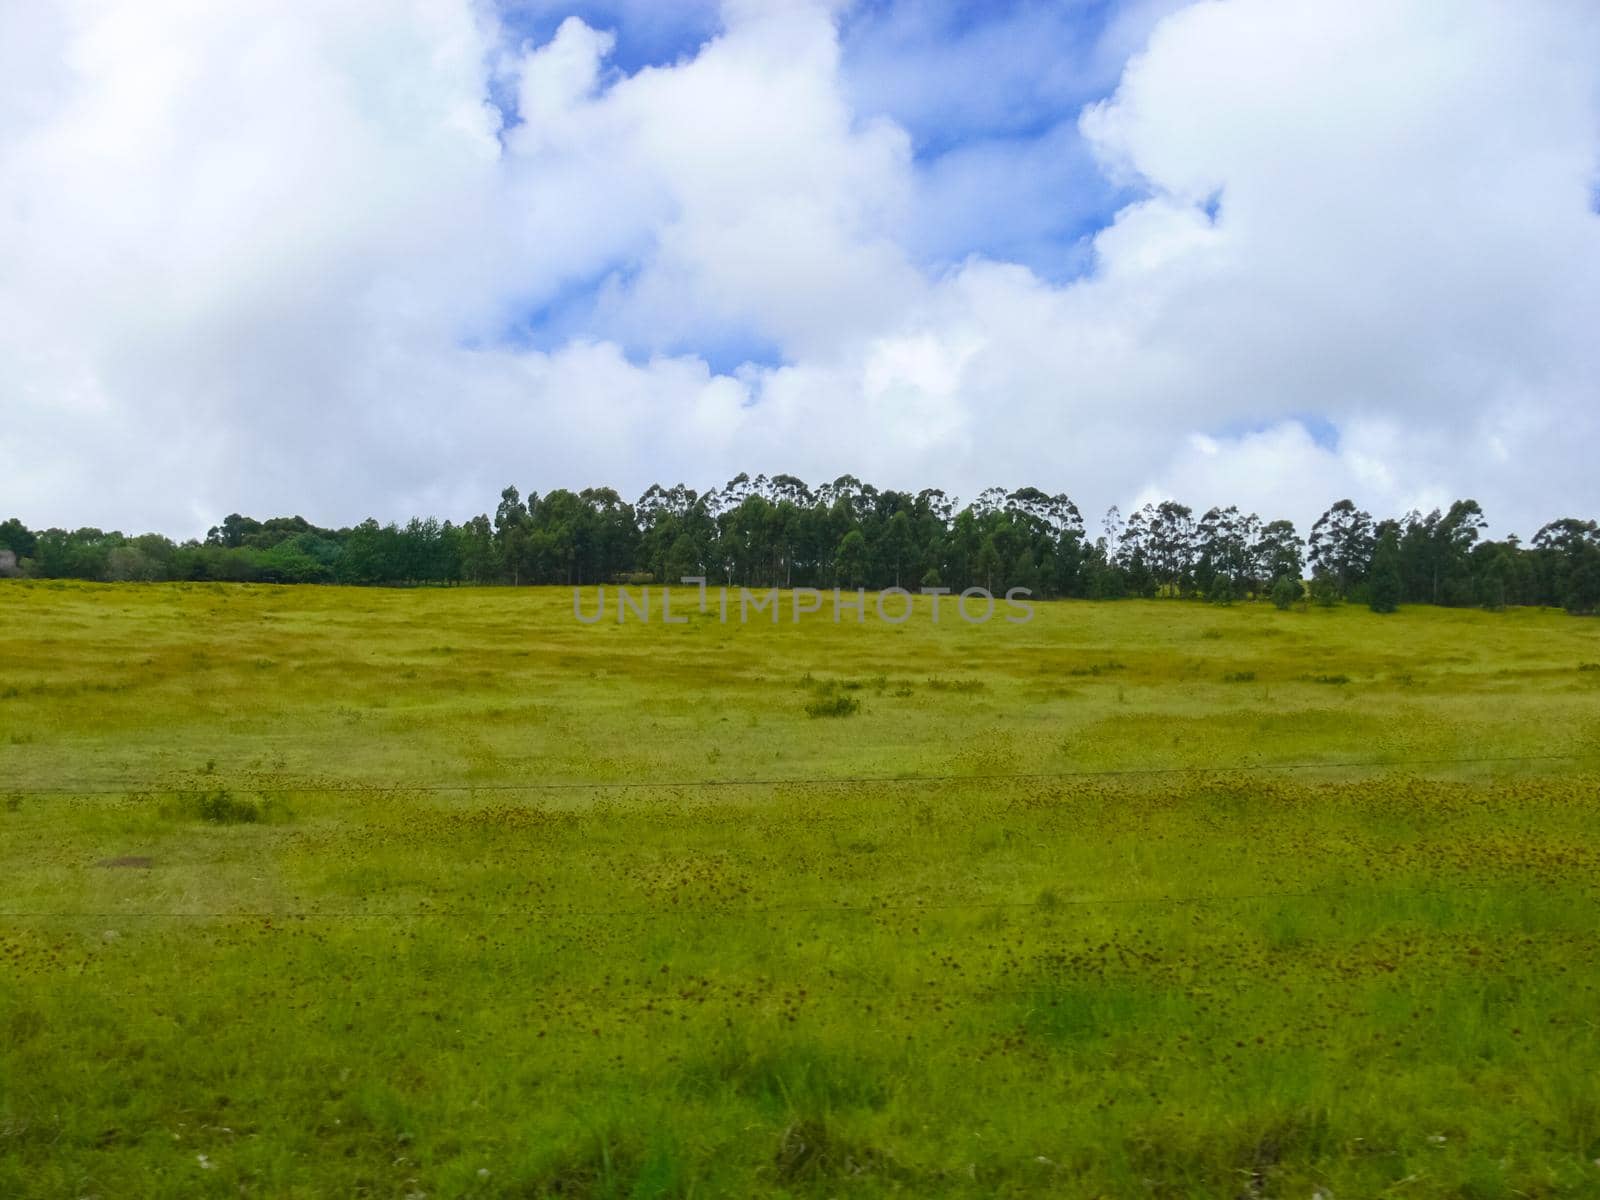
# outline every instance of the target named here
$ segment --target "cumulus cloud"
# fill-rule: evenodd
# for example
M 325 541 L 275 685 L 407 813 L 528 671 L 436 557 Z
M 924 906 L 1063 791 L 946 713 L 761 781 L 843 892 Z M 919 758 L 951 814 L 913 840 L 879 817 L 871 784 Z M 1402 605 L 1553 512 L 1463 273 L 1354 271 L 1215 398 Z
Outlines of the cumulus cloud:
M 1593 11 L 1573 6 L 1279 5 L 1240 0 L 1186 10 L 1164 22 L 1128 68 L 1114 98 L 1087 111 L 1083 123 L 1111 166 L 1146 181 L 1153 197 L 1121 216 L 1107 236 L 1156 209 L 1189 208 L 1215 198 L 1215 231 L 1147 280 L 1147 296 L 1170 298 L 1170 325 L 1152 337 L 1189 348 L 1189 395 L 1210 420 L 1268 421 L 1285 410 L 1317 412 L 1347 432 L 1333 456 L 1354 490 L 1389 508 L 1477 491 L 1520 524 L 1558 505 L 1596 505 L 1587 460 L 1597 428 L 1582 391 L 1600 364 L 1589 328 L 1600 306 L 1600 226 L 1592 207 L 1596 143 L 1596 26 Z M 1260 440 L 1235 439 L 1198 463 L 1191 444 L 1178 452 L 1174 478 L 1207 473 L 1221 485 L 1260 451 Z M 1570 440 L 1550 437 L 1555 413 L 1567 424 Z
M 1004 153 L 978 139 L 937 171 L 917 156 L 918 133 L 870 95 L 908 95 L 936 114 L 936 85 L 904 74 L 866 88 L 873 56 L 851 48 L 852 7 L 800 1 L 725 6 L 717 35 L 672 63 L 627 71 L 615 61 L 620 33 L 570 16 L 539 42 L 474 0 L 350 0 L 307 6 L 75 0 L 0 10 L 0 65 L 14 82 L 0 101 L 0 506 L 30 520 L 198 531 L 228 511 L 300 511 L 316 521 L 478 512 L 506 481 L 533 489 L 611 482 L 630 495 L 655 480 L 712 483 L 743 469 L 829 478 L 848 470 L 892 486 L 942 485 L 969 496 L 991 482 L 1068 489 L 1089 509 L 1172 493 L 1196 505 L 1233 502 L 1303 522 L 1346 493 L 1383 512 L 1475 494 L 1499 528 L 1528 532 L 1546 516 L 1600 510 L 1592 384 L 1600 375 L 1600 218 L 1594 213 L 1600 22 L 1588 6 L 1247 1 L 1131 6 L 1081 46 L 1083 76 L 1112 91 Z M 971 216 L 987 185 L 1025 240 L 1055 238 L 1082 273 L 1051 279 L 1013 261 Z M 764 346 L 760 360 L 732 369 L 719 347 Z M 1111 194 L 1132 199 L 1115 214 L 1095 210 Z M 1002 29 L 972 43 L 990 56 Z

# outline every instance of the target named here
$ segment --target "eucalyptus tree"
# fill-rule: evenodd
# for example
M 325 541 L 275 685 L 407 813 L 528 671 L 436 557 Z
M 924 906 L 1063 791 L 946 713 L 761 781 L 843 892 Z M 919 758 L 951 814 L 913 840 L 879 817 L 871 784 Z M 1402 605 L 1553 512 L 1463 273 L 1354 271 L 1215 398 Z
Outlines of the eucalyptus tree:
M 1225 594 L 1230 600 L 1243 593 L 1259 591 L 1259 582 L 1253 570 L 1251 547 L 1259 527 L 1259 519 L 1252 514 L 1244 516 L 1235 505 L 1222 509 L 1214 507 L 1204 513 L 1194 529 L 1194 581 L 1196 589 L 1209 596 Z M 1227 589 L 1216 589 L 1218 577 L 1227 579 Z
M 1370 514 L 1357 508 L 1349 498 L 1335 502 L 1314 524 L 1308 542 L 1310 563 L 1314 573 L 1327 577 L 1339 597 L 1348 596 L 1352 588 L 1364 581 L 1367 575 L 1375 542 L 1374 527 Z
M 1389 613 L 1396 611 L 1401 601 L 1403 586 L 1398 524 L 1392 521 L 1384 521 L 1375 532 L 1375 542 L 1370 565 L 1368 588 L 1368 602 L 1372 612 Z
M 637 529 L 634 511 L 612 487 L 585 488 L 579 495 L 582 510 L 579 523 L 583 578 L 587 582 L 603 582 L 632 571 L 636 558 Z
M 487 514 L 479 514 L 457 527 L 454 533 L 457 548 L 456 559 L 459 565 L 461 580 L 477 584 L 485 583 L 499 577 L 500 561 L 490 520 Z
M 1261 527 L 1251 544 L 1250 553 L 1254 577 L 1260 580 L 1263 588 L 1272 587 L 1280 578 L 1288 578 L 1298 587 L 1304 572 L 1303 545 L 1292 522 L 1283 518 L 1266 523 Z
M 1195 532 L 1191 509 L 1173 500 L 1166 500 L 1155 506 L 1148 505 L 1142 511 L 1146 528 L 1147 550 L 1150 569 L 1160 587 L 1168 589 L 1175 595 L 1185 595 L 1192 586 Z
M 1593 520 L 1585 521 L 1575 518 L 1563 518 L 1543 526 L 1535 535 L 1532 542 L 1540 602 L 1560 606 L 1577 613 L 1593 613 L 1600 604 L 1600 526 Z
M 851 529 L 839 541 L 835 554 L 837 578 L 842 586 L 854 588 L 864 585 L 868 564 L 868 548 L 865 538 L 859 529 Z

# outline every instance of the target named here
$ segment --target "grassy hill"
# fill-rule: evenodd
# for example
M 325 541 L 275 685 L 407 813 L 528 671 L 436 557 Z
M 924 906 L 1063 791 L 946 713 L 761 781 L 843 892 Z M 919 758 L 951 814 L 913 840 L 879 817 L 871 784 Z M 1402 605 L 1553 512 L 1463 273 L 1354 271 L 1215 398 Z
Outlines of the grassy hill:
M 674 591 L 685 625 L 575 621 L 569 591 L 5 583 L 0 594 L 0 1194 L 23 1196 L 591 1196 L 842 1195 L 1438 1196 L 1587 1195 L 1600 1190 L 1599 1093 L 1600 625 L 1552 612 L 1302 610 L 1155 602 L 1039 604 L 1031 622 L 970 625 L 922 600 L 902 625 L 821 614 L 726 624 Z

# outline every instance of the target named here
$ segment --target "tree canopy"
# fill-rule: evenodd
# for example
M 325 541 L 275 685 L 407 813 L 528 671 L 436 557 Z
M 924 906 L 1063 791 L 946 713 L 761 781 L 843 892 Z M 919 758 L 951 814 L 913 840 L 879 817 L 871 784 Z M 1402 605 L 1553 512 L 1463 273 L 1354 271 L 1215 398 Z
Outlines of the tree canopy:
M 372 518 L 348 529 L 319 528 L 300 516 L 264 519 L 229 513 L 201 539 L 179 543 L 156 533 L 133 536 L 91 528 L 31 530 L 15 517 L 0 523 L 0 548 L 13 550 L 27 576 L 97 580 L 223 580 L 366 585 L 676 583 L 685 576 L 703 576 L 712 584 L 753 587 L 984 587 L 996 593 L 1020 586 L 1043 598 L 1180 597 L 1297 600 L 1308 569 L 1311 596 L 1320 602 L 1356 601 L 1387 609 L 1401 604 L 1562 606 L 1578 614 L 1600 610 L 1600 529 L 1593 520 L 1566 517 L 1546 524 L 1525 547 L 1516 537 L 1488 541 L 1484 512 L 1474 499 L 1379 522 L 1348 498 L 1330 504 L 1303 541 L 1292 523 L 1226 507 L 1199 513 L 1170 498 L 1124 515 L 1112 508 L 1092 538 L 1071 497 L 1033 487 L 987 489 L 966 506 L 940 490 L 883 491 L 848 474 L 814 488 L 793 475 L 739 475 L 720 487 L 701 493 L 684 484 L 653 485 L 631 504 L 609 486 L 541 493 L 506 486 L 493 510 L 457 524 L 427 516 L 385 525 Z

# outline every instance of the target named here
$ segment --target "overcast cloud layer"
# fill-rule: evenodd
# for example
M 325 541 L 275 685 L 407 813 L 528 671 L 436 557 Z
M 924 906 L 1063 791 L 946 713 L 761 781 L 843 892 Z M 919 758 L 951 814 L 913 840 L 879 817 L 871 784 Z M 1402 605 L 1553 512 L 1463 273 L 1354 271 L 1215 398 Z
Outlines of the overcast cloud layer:
M 1069 491 L 1088 512 L 1171 494 L 1199 508 L 1226 501 L 1306 523 L 1340 495 L 1386 513 L 1475 495 L 1498 531 L 1528 532 L 1554 515 L 1600 515 L 1600 215 L 1600 9 L 1587 3 L 1229 0 L 1171 3 L 948 6 L 732 0 L 721 8 L 634 4 L 490 7 L 472 0 L 62 0 L 0 7 L 0 517 L 193 535 L 229 512 L 300 513 L 319 523 L 482 512 L 507 482 L 526 490 L 609 482 L 630 498 L 655 481 L 711 486 L 742 470 L 947 488 L 968 499 L 989 483 Z

